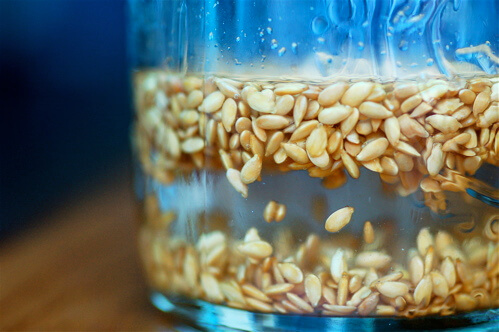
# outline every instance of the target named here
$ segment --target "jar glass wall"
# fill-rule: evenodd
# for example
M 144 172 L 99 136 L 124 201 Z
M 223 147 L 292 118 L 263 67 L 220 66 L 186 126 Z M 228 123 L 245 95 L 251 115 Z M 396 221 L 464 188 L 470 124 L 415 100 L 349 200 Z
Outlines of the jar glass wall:
M 499 12 L 495 1 L 241 1 L 130 1 L 129 6 L 135 113 L 133 145 L 137 163 L 136 190 L 142 209 L 138 244 L 155 306 L 194 318 L 201 324 L 217 324 L 244 329 L 280 327 L 328 327 L 346 324 L 369 327 L 399 324 L 469 325 L 495 321 L 499 304 L 498 196 L 499 128 L 498 34 L 493 25 Z

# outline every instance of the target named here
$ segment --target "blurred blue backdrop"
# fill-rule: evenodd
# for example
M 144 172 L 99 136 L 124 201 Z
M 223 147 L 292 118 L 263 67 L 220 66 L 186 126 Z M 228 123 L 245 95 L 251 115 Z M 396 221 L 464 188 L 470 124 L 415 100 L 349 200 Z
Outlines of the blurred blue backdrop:
M 1 113 L 0 174 L 0 236 L 24 224 L 95 183 L 101 181 L 105 173 L 119 164 L 128 164 L 128 138 L 131 113 L 126 51 L 126 2 L 118 0 L 0 0 L 0 109 Z

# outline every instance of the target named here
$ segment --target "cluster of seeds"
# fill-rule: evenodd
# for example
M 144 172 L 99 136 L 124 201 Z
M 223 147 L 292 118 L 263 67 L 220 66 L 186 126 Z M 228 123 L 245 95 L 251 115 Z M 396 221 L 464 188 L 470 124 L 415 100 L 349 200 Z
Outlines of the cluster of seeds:
M 435 212 L 446 210 L 446 191 L 462 192 L 475 182 L 472 176 L 484 162 L 499 166 L 499 83 L 497 78 L 484 78 L 461 81 L 430 80 L 423 83 L 334 82 L 330 84 L 293 82 L 271 82 L 173 76 L 161 71 L 142 71 L 135 76 L 136 114 L 134 143 L 144 172 L 156 180 L 166 184 L 173 183 L 178 172 L 188 173 L 195 169 L 224 170 L 228 181 L 243 198 L 248 197 L 250 184 L 270 172 L 307 171 L 310 177 L 321 178 L 324 188 L 335 189 L 346 183 L 348 177 L 359 178 L 361 166 L 378 174 L 387 187 L 403 197 L 421 189 L 426 205 Z M 378 315 L 411 317 L 435 314 L 443 315 L 498 306 L 498 216 L 492 216 L 483 226 L 483 235 L 462 240 L 442 230 L 434 235 L 426 228 L 421 230 L 413 248 L 407 251 L 406 264 L 398 264 L 382 245 L 382 234 L 367 220 L 364 225 L 362 246 L 356 238 L 349 243 L 321 239 L 318 235 L 310 234 L 304 243 L 291 241 L 286 227 L 279 226 L 274 241 L 262 239 L 255 228 L 249 229 L 243 239 L 234 239 L 219 231 L 203 233 L 195 245 L 177 236 L 169 236 L 168 226 L 175 218 L 174 212 L 160 213 L 154 198 L 146 200 L 146 223 L 141 230 L 140 242 L 146 269 L 152 286 L 167 293 L 175 293 L 247 310 L 266 312 L 335 315 Z M 335 234 L 350 222 L 354 209 L 347 206 L 331 214 L 325 222 L 326 230 Z M 270 201 L 262 212 L 265 222 L 282 221 L 286 214 L 286 205 Z M 351 234 L 341 235 L 347 240 Z
M 266 206 L 263 213 L 263 217 L 265 221 L 271 223 L 274 219 L 277 223 L 283 220 L 286 214 L 286 205 L 277 203 L 278 202 L 273 201 L 269 201 L 269 202 Z
M 442 230 L 433 235 L 428 228 L 422 228 L 405 257 L 405 264 L 397 264 L 394 258 L 383 249 L 377 240 L 382 230 L 374 230 L 370 222 L 366 222 L 364 228 L 364 243 L 357 245 L 342 245 L 340 241 L 323 240 L 317 235 L 311 233 L 303 243 L 294 242 L 282 229 L 273 240 L 262 239 L 255 228 L 250 228 L 242 240 L 229 239 L 221 230 L 202 234 L 196 244 L 169 235 L 168 226 L 175 218 L 172 213 L 160 214 L 154 195 L 146 201 L 146 211 L 149 210 L 147 222 L 141 230 L 140 236 L 141 252 L 151 286 L 166 293 L 174 293 L 250 311 L 287 314 L 305 314 L 335 316 L 400 316 L 408 318 L 427 315 L 450 315 L 460 312 L 490 308 L 499 306 L 499 224 L 497 216 L 492 216 L 481 231 L 483 235 L 461 240 Z
M 160 71 L 139 72 L 136 77 L 137 125 L 136 135 L 139 154 L 146 172 L 167 183 L 174 181 L 174 171 L 180 168 L 225 168 L 228 181 L 245 198 L 248 194 L 248 185 L 261 179 L 262 170 L 306 170 L 311 177 L 323 178 L 323 186 L 333 189 L 346 182 L 345 170 L 352 178 L 359 178 L 361 166 L 379 174 L 381 180 L 392 185 L 399 195 L 406 196 L 421 188 L 425 196 L 425 203 L 435 212 L 446 210 L 445 191 L 463 192 L 469 184 L 467 180 L 484 162 L 499 165 L 499 84 L 496 78 L 483 78 L 460 82 L 433 80 L 423 83 L 407 83 L 383 84 L 370 82 L 318 84 L 239 81 L 222 78 L 201 79 L 194 77 L 179 78 Z

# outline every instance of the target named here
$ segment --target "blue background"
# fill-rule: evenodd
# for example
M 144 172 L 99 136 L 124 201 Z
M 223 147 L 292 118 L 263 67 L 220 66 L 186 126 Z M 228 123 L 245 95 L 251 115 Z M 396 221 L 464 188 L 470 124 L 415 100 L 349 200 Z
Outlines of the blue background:
M 0 236 L 7 234 L 7 230 L 14 230 L 74 197 L 89 187 L 105 180 L 107 171 L 128 163 L 129 125 L 132 114 L 131 109 L 126 46 L 126 2 L 117 0 L 69 0 L 65 1 L 45 0 L 0 0 L 0 230 Z

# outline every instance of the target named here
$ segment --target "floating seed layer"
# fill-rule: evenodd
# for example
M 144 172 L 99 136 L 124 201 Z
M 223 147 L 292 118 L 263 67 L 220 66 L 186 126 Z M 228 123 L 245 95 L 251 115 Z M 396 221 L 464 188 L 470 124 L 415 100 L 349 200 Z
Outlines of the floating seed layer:
M 244 197 L 248 197 L 251 183 L 261 180 L 262 172 L 304 170 L 312 177 L 322 178 L 323 187 L 335 189 L 347 182 L 346 172 L 354 179 L 360 176 L 360 166 L 375 172 L 400 195 L 406 196 L 420 189 L 424 194 L 426 205 L 435 212 L 446 210 L 446 191 L 463 192 L 480 166 L 485 162 L 498 166 L 499 160 L 499 85 L 496 79 L 481 78 L 460 83 L 433 79 L 425 83 L 383 84 L 369 82 L 321 84 L 254 82 L 215 78 L 203 80 L 195 77 L 180 78 L 161 71 L 144 71 L 137 74 L 135 83 L 137 118 L 135 132 L 135 144 L 144 171 L 156 180 L 168 184 L 174 181 L 177 172 L 195 169 L 225 170 L 228 182 Z M 252 311 L 336 315 L 399 315 L 409 317 L 431 314 L 449 315 L 456 312 L 499 306 L 497 284 L 499 270 L 497 240 L 497 216 L 492 216 L 483 229 L 483 236 L 461 241 L 442 231 L 434 236 L 424 228 L 417 239 L 417 248 L 408 252 L 406 266 L 397 266 L 376 240 L 372 224 L 365 222 L 364 239 L 374 250 L 360 250 L 350 245 L 338 246 L 311 234 L 305 244 L 287 243 L 293 250 L 285 252 L 260 237 L 255 229 L 250 229 L 243 240 L 232 239 L 220 232 L 204 233 L 195 246 L 148 225 L 142 229 L 141 242 L 145 264 L 153 286 L 165 292 L 173 292 Z M 354 208 L 344 207 L 325 220 L 325 229 L 338 233 L 349 221 Z M 262 221 L 285 220 L 286 206 L 271 201 L 262 213 Z M 147 224 L 172 219 L 172 214 L 161 215 L 156 210 L 157 217 L 146 217 Z M 280 226 L 276 226 L 279 234 L 286 231 Z
M 384 84 L 369 82 L 346 83 L 338 82 L 328 85 L 296 83 L 246 82 L 219 78 L 202 80 L 195 77 L 178 78 L 159 71 L 145 71 L 136 76 L 137 123 L 136 134 L 139 155 L 146 172 L 166 183 L 174 181 L 174 171 L 180 168 L 226 168 L 228 182 L 244 197 L 248 196 L 248 185 L 260 179 L 261 171 L 275 169 L 282 171 L 306 170 L 311 177 L 323 178 L 323 186 L 333 189 L 346 182 L 345 170 L 352 178 L 359 178 L 361 166 L 379 174 L 382 181 L 393 185 L 398 194 L 406 196 L 421 188 L 425 196 L 425 203 L 435 212 L 447 209 L 444 191 L 463 192 L 468 184 L 467 176 L 473 175 L 484 162 L 499 165 L 499 86 L 496 79 L 476 79 L 461 83 L 433 80 L 424 83 Z

